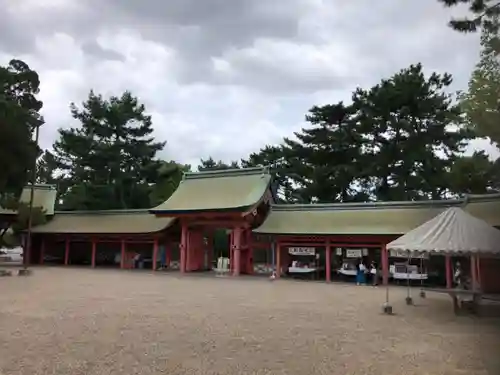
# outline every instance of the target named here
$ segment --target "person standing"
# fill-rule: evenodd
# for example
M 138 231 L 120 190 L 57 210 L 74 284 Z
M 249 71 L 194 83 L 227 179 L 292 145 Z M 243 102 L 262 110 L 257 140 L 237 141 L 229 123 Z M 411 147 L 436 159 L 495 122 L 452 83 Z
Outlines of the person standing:
M 377 266 L 374 260 L 371 263 L 370 272 L 372 280 L 372 284 L 373 286 L 377 286 L 378 284 L 378 273 Z
M 363 262 L 361 259 L 357 267 L 357 285 L 365 285 L 366 283 L 366 267 Z
M 463 276 L 460 262 L 457 261 L 456 263 L 454 275 L 454 279 L 455 287 L 459 288 L 460 287 L 462 286 L 463 282 Z

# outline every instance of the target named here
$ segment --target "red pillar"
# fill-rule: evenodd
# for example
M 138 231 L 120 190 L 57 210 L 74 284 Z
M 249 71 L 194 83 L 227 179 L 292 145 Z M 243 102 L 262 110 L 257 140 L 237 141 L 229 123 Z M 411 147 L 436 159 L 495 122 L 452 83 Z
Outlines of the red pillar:
M 91 267 L 94 268 L 96 263 L 96 240 L 94 239 L 92 239 L 92 243 L 91 258 Z
M 382 265 L 382 269 L 383 285 L 388 285 L 389 277 L 389 261 L 388 252 L 387 248 L 385 244 L 382 245 L 381 259 Z
M 478 254 L 476 257 L 476 271 L 477 279 L 478 289 L 481 289 L 482 281 L 481 276 L 480 261 L 480 257 Z
M 281 275 L 281 244 L 278 242 L 277 241 L 276 248 L 276 278 L 279 278 Z
M 234 234 L 232 230 L 229 235 L 229 268 L 231 273 L 233 272 L 234 266 Z
M 155 238 L 154 241 L 153 247 L 152 266 L 152 270 L 155 271 L 156 271 L 157 267 L 158 247 L 159 247 L 157 238 Z
M 125 268 L 125 264 L 126 250 L 126 243 L 124 239 L 122 239 L 121 242 L 121 255 L 120 268 L 123 269 Z
M 451 289 L 452 287 L 452 271 L 451 256 L 449 255 L 445 255 L 445 263 L 446 283 L 446 288 Z
M 233 276 L 238 276 L 240 275 L 241 265 L 241 247 L 242 233 L 242 229 L 240 228 L 235 228 L 233 231 L 233 238 L 234 242 L 233 247 L 233 253 L 234 257 L 233 266 Z
M 251 228 L 247 228 L 246 231 L 246 244 L 247 248 L 246 269 L 246 273 L 249 274 L 253 274 L 254 269 L 253 262 L 253 252 L 252 237 L 252 233 Z
M 67 265 L 69 264 L 69 256 L 70 246 L 70 242 L 69 238 L 66 238 L 65 241 L 65 249 L 64 264 Z
M 197 270 L 202 270 L 204 269 L 205 257 L 205 249 L 204 236 L 203 231 L 199 229 L 199 230 L 196 231 L 196 243 L 195 247 L 196 255 L 196 260 L 194 269 Z
M 180 251 L 180 269 L 181 273 L 185 273 L 186 271 L 186 256 L 187 248 L 186 250 L 187 244 L 187 239 L 188 229 L 187 227 L 184 223 L 182 226 L 181 238 Z
M 43 265 L 44 261 L 45 245 L 45 241 L 43 237 L 41 239 L 40 251 L 40 255 L 39 264 L 42 265 Z
M 331 248 L 329 242 L 326 246 L 326 255 L 325 259 L 326 265 L 326 281 L 329 282 L 331 281 Z
M 213 232 L 211 232 L 207 234 L 207 242 L 206 246 L 207 258 L 207 269 L 212 270 L 213 259 L 214 255 L 214 239 Z

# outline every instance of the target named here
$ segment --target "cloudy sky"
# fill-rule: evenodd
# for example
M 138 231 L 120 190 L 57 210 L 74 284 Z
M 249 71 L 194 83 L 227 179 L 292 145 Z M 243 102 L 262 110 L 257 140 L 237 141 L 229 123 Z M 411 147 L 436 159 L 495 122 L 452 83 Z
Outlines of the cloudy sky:
M 129 89 L 142 100 L 153 117 L 157 139 L 168 141 L 164 157 L 194 164 L 210 155 L 217 159 L 228 160 L 243 157 L 265 145 L 274 143 L 303 126 L 305 113 L 313 105 L 349 99 L 351 92 L 358 86 L 367 88 L 400 69 L 421 61 L 427 71 L 451 72 L 455 78 L 454 89 L 464 89 L 478 55 L 478 36 L 466 36 L 450 30 L 446 25 L 451 15 L 459 10 L 446 9 L 436 0 L 100 0 L 0 0 L 0 65 L 14 57 L 23 59 L 41 75 L 41 97 L 44 103 L 43 113 L 46 121 L 41 138 L 43 147 L 50 147 L 58 128 L 72 126 L 68 106 L 70 102 L 81 102 L 91 88 L 105 95 L 118 94 Z M 474 147 L 488 147 L 487 142 L 481 142 Z

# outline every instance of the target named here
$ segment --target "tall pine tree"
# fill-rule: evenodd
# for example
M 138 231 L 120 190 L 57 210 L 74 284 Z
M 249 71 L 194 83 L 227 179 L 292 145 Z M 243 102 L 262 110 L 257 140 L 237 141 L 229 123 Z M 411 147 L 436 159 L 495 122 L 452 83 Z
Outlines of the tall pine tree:
M 400 200 L 441 199 L 449 190 L 449 185 L 445 177 L 453 163 L 453 157 L 463 151 L 470 133 L 463 129 L 460 108 L 454 104 L 451 97 L 443 90 L 453 82 L 449 74 L 441 75 L 434 73 L 426 77 L 420 64 L 402 70 L 389 79 L 385 79 L 379 84 L 368 90 L 358 89 L 353 96 L 353 106 L 356 113 L 355 121 L 371 142 L 364 154 L 365 165 L 373 183 L 371 192 L 378 200 Z
M 487 137 L 500 148 L 500 62 L 498 59 L 498 46 L 496 38 L 497 33 L 483 30 L 481 37 L 481 46 L 480 59 L 473 72 L 469 84 L 468 91 L 464 93 L 461 98 L 461 103 L 466 114 L 469 125 L 479 136 Z M 494 22 L 498 25 L 498 16 Z
M 146 208 L 150 206 L 151 183 L 156 181 L 162 163 L 156 159 L 156 155 L 164 146 L 165 142 L 154 142 L 151 117 L 146 114 L 145 108 L 129 91 L 118 97 L 112 97 L 107 100 L 91 91 L 87 99 L 81 107 L 71 104 L 72 117 L 80 122 L 80 126 L 67 129 L 59 129 L 59 138 L 53 145 L 54 152 L 53 156 L 57 163 L 57 167 L 62 173 L 62 184 L 66 189 L 63 193 L 63 208 L 72 210 L 81 209 L 121 209 Z
M 39 91 L 40 80 L 37 73 L 29 68 L 27 64 L 19 60 L 11 60 L 7 67 L 0 67 L 0 198 L 5 194 L 19 195 L 22 189 L 28 180 L 29 172 L 33 167 L 39 150 L 33 139 L 34 131 L 43 124 L 43 119 L 39 113 L 42 107 L 42 102 L 36 98 Z
M 304 202 L 343 202 L 364 200 L 368 198 L 357 188 L 356 183 L 360 180 L 363 170 L 361 162 L 362 149 L 364 144 L 364 139 L 356 122 L 351 121 L 354 113 L 352 107 L 346 106 L 341 102 L 337 104 L 311 108 L 306 119 L 312 126 L 295 133 L 297 140 L 285 139 L 284 153 L 298 176 L 299 194 Z

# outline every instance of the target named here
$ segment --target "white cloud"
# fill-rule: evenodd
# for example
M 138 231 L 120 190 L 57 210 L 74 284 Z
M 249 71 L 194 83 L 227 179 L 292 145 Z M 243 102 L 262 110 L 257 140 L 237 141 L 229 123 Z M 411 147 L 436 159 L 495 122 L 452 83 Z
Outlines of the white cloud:
M 129 0 L 98 2 L 94 0 L 53 0 L 16 2 L 0 0 L 8 15 L 0 26 L 0 63 L 4 64 L 12 57 L 20 57 L 39 72 L 46 124 L 40 137 L 47 148 L 55 138 L 57 128 L 71 125 L 68 103 L 83 101 L 91 88 L 105 95 L 118 95 L 129 89 L 144 102 L 153 117 L 157 139 L 169 141 L 164 156 L 193 164 L 209 156 L 226 160 L 241 158 L 267 144 L 278 142 L 282 136 L 289 136 L 303 124 L 304 116 L 311 105 L 349 99 L 356 86 L 367 87 L 411 63 L 422 62 L 427 70 L 448 71 L 455 76 L 457 89 L 465 86 L 477 56 L 477 36 L 464 36 L 446 27 L 452 11 L 444 8 L 435 0 L 404 2 L 392 0 L 346 2 L 339 0 L 325 1 L 294 0 L 242 1 L 203 0 L 203 4 L 193 0 L 150 0 L 139 3 Z M 476 147 L 487 147 L 481 140 Z

